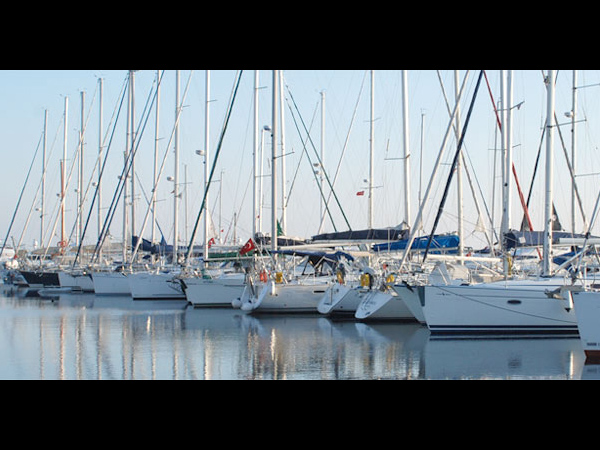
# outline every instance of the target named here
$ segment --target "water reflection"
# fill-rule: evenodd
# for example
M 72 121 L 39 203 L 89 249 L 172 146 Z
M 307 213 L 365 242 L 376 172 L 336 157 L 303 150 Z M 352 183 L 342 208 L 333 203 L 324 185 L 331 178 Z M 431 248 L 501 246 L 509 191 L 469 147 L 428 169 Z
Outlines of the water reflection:
M 57 301 L 0 297 L 0 379 L 224 379 L 228 380 L 275 379 L 556 379 L 600 378 L 600 366 L 584 365 L 585 358 L 578 339 L 558 338 L 536 339 L 475 339 L 459 340 L 433 339 L 426 328 L 417 324 L 336 322 L 322 316 L 250 316 L 233 309 L 193 309 L 178 301 L 134 301 L 129 297 L 97 297 L 92 294 L 78 295 L 62 295 Z

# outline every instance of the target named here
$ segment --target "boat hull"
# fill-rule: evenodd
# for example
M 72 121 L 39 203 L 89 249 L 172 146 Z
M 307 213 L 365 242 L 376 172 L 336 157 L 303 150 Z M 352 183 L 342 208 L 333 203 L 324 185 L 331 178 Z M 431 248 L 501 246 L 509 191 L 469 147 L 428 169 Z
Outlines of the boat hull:
M 133 300 L 185 300 L 186 298 L 180 283 L 174 279 L 175 275 L 171 273 L 142 273 L 129 274 L 127 277 Z
M 244 289 L 244 284 L 245 276 L 242 274 L 237 275 L 225 276 L 214 279 L 205 279 L 198 277 L 184 278 L 180 280 L 182 284 L 187 300 L 194 308 L 211 307 L 232 307 L 232 302 L 241 296 Z
M 127 275 L 121 272 L 95 272 L 92 276 L 95 294 L 100 295 L 130 296 L 131 292 Z
M 423 286 L 423 311 L 427 325 L 432 333 L 537 334 L 541 333 L 556 334 L 578 334 L 577 321 L 567 297 L 553 296 L 551 292 L 557 292 L 565 285 L 552 280 L 528 281 L 512 283 L 500 282 L 472 285 Z
M 240 309 L 251 314 L 257 314 L 264 313 L 268 314 L 289 313 L 318 313 L 317 306 L 329 286 L 324 283 L 309 283 L 305 284 L 301 283 L 277 284 L 273 281 L 265 283 L 261 283 L 253 287 L 258 297 L 251 297 L 244 299 Z
M 60 286 L 64 288 L 70 288 L 73 290 L 78 290 L 84 292 L 94 292 L 94 285 L 93 280 L 91 274 L 83 273 L 69 273 L 62 271 L 58 273 Z
M 368 290 L 359 286 L 344 285 L 336 283 L 329 287 L 319 302 L 317 308 L 319 313 L 333 317 L 344 317 L 353 318 L 358 307 L 362 301 Z
M 60 285 L 58 276 L 58 272 L 47 272 L 25 271 L 20 271 L 21 274 L 26 281 L 29 287 L 34 288 L 38 288 L 54 286 L 58 287 Z
M 409 286 L 405 284 L 400 285 L 394 285 L 393 288 L 397 295 L 404 303 L 416 320 L 422 324 L 427 323 L 423 311 L 422 299 L 423 291 L 422 286 Z
M 574 308 L 577 319 L 581 343 L 587 360 L 600 361 L 600 292 L 579 292 L 573 294 Z
M 373 290 L 366 295 L 358 307 L 355 314 L 355 318 L 359 320 L 388 320 L 411 321 L 416 321 L 415 317 L 404 303 L 401 298 L 396 295 L 394 291 L 387 291 Z

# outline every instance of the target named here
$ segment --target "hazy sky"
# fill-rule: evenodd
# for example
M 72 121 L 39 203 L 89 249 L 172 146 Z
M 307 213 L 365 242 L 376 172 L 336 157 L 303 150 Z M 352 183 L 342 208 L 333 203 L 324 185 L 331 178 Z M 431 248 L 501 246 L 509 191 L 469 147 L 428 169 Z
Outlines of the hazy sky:
M 369 175 L 370 83 L 369 70 L 285 70 L 286 97 L 297 122 L 286 104 L 286 188 L 290 191 L 287 231 L 291 236 L 309 237 L 317 233 L 320 221 L 319 192 L 307 154 L 302 150 L 306 135 L 301 120 L 311 129 L 311 139 L 317 151 L 321 150 L 321 92 L 325 92 L 325 168 L 332 181 L 339 163 L 339 175 L 335 187 L 342 207 L 353 229 L 366 228 L 368 197 L 355 194 L 366 189 Z M 46 189 L 46 227 L 53 227 L 60 188 L 59 169 L 62 156 L 64 97 L 69 97 L 68 134 L 68 166 L 77 150 L 81 115 L 81 90 L 85 91 L 85 114 L 87 118 L 84 153 L 86 184 L 89 180 L 98 155 L 98 78 L 104 78 L 104 136 L 114 129 L 110 125 L 128 70 L 33 70 L 21 71 L 1 70 L 0 75 L 0 176 L 2 182 L 0 238 L 4 237 L 43 130 L 44 110 L 48 109 L 48 159 Z M 233 216 L 237 214 L 237 238 L 244 242 L 250 237 L 251 229 L 254 70 L 245 70 L 214 178 L 223 180 L 222 202 L 219 216 L 219 183 L 213 184 L 210 206 L 216 228 L 220 222 L 224 238 L 233 236 Z M 399 70 L 375 71 L 375 135 L 374 226 L 379 227 L 395 226 L 405 220 L 402 155 L 401 75 Z M 422 190 L 426 186 L 449 119 L 436 70 L 412 70 L 408 73 L 411 165 L 411 218 L 416 216 L 419 185 L 422 116 L 425 122 Z M 204 147 L 205 70 L 181 70 L 181 95 L 190 81 L 180 123 L 180 183 L 187 172 L 187 199 L 182 197 L 180 205 L 180 236 L 184 241 L 198 213 L 202 196 L 202 158 L 195 153 Z M 542 70 L 514 71 L 514 104 L 525 102 L 514 113 L 514 161 L 526 196 L 545 118 L 546 96 Z M 484 82 L 479 92 L 465 142 L 473 182 L 483 205 L 482 190 L 490 215 L 492 210 L 493 162 L 496 128 L 490 95 Z M 586 120 L 578 125 L 578 175 L 588 218 L 596 198 L 600 167 L 598 154 L 600 115 L 600 89 L 596 85 L 579 90 L 578 118 Z M 173 143 L 166 149 L 175 119 L 175 70 L 166 70 L 161 90 L 158 159 L 167 154 L 165 170 L 158 187 L 158 220 L 168 242 L 173 237 L 173 184 L 165 179 L 173 174 Z M 41 146 L 11 234 L 18 241 L 32 205 L 34 210 L 22 243 L 30 247 L 40 237 L 39 198 L 34 202 L 41 175 Z M 237 71 L 211 71 L 210 140 L 211 164 Z M 116 127 L 104 179 L 103 208 L 110 204 L 122 165 L 126 139 L 124 108 Z M 155 113 L 153 109 L 141 139 L 136 164 L 138 178 L 147 196 L 151 195 L 154 151 Z M 570 229 L 570 187 L 560 139 L 555 135 L 555 198 L 563 226 Z M 570 122 L 564 113 L 571 110 L 572 70 L 558 71 L 556 110 L 560 122 Z M 478 247 L 486 245 L 483 235 L 475 230 L 477 215 L 466 176 L 464 180 L 465 226 L 469 244 Z M 156 75 L 155 69 L 136 72 L 136 122 L 140 121 Z M 271 71 L 261 70 L 260 91 L 260 128 L 271 123 Z M 542 229 L 543 205 L 543 155 L 530 206 L 535 228 Z M 443 166 L 433 190 L 434 195 L 425 215 L 425 230 L 430 229 L 447 178 L 447 165 Z M 439 231 L 456 230 L 456 191 L 453 187 Z M 270 231 L 270 162 L 264 161 L 265 209 L 263 213 L 265 231 Z M 478 71 L 470 71 L 461 106 L 463 124 L 472 96 Z M 71 231 L 74 222 L 76 175 L 69 186 L 67 230 Z M 452 107 L 454 94 L 454 70 L 439 71 Z M 599 84 L 600 71 L 580 71 L 578 86 Z M 496 102 L 500 94 L 499 70 L 488 70 L 487 74 Z M 142 189 L 137 188 L 137 222 L 140 226 L 147 207 Z M 331 201 L 331 213 L 338 231 L 348 229 L 338 207 Z M 115 240 L 121 240 L 121 207 L 110 231 Z M 515 192 L 513 203 L 513 227 L 518 227 L 522 212 Z M 96 242 L 96 215 L 94 211 L 85 242 Z M 560 127 L 569 155 L 571 150 L 570 125 Z M 450 162 L 457 142 L 452 136 L 444 161 Z M 499 178 L 496 182 L 495 217 L 499 224 Z M 315 150 L 310 143 L 305 147 L 311 162 L 316 162 Z M 269 133 L 265 133 L 265 156 L 270 156 Z M 334 231 L 329 218 L 323 231 Z M 296 102 L 299 112 L 291 101 L 290 92 Z M 87 200 L 84 216 L 90 212 Z M 461 81 L 467 71 L 460 70 Z

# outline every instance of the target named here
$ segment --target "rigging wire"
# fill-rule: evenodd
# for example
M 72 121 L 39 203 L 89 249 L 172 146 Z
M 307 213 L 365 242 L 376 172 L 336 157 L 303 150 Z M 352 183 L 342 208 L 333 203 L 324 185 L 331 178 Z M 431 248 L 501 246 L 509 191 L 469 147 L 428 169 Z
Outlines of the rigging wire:
M 108 233 L 116 205 L 118 201 L 117 195 L 117 191 L 123 179 L 123 173 L 121 173 L 115 194 L 112 199 L 104 222 L 101 230 L 98 236 L 97 242 L 90 262 L 93 263 L 98 259 L 100 249 L 103 245 Z M 108 145 L 105 153 L 105 157 L 99 177 L 100 182 L 102 179 L 110 151 L 115 132 L 126 94 L 129 83 L 129 77 L 126 77 L 123 87 L 121 98 L 116 116 L 115 121 Z M 97 198 L 97 194 L 98 190 L 96 190 L 93 201 Z
M 237 79 L 235 83 L 235 87 L 226 113 L 226 117 L 216 150 L 211 170 L 207 181 L 201 206 L 193 229 L 191 238 L 188 246 L 188 250 L 185 259 L 186 264 L 188 263 L 193 249 L 193 244 L 195 240 L 201 216 L 206 207 L 206 200 L 216 167 L 217 162 L 221 151 L 225 135 L 233 109 L 243 72 L 243 70 L 240 70 L 237 75 Z M 205 259 L 208 259 L 208 255 L 203 255 Z
M 169 150 L 179 124 L 183 110 L 182 105 L 187 97 L 194 71 L 192 70 L 188 78 L 184 92 L 179 105 L 178 104 L 176 117 L 169 140 L 165 148 L 165 151 L 162 162 L 157 174 L 154 186 L 153 186 L 151 203 L 148 206 L 144 219 L 136 246 L 132 249 L 131 261 L 134 261 L 142 241 L 141 237 L 143 236 L 149 218 L 149 214 L 151 210 L 151 204 L 156 202 L 157 185 L 162 176 Z
M 318 161 L 321 168 L 333 195 L 345 221 L 347 226 L 351 232 L 352 228 L 340 203 L 336 193 L 335 192 L 332 184 L 326 171 L 325 171 L 320 157 L 313 142 L 305 123 L 299 110 L 296 102 L 288 85 L 286 85 L 290 98 L 298 114 L 303 127 L 307 135 L 307 137 L 314 151 Z M 324 200 L 325 200 L 320 183 L 317 183 L 322 196 Z M 330 218 L 331 220 L 331 213 Z
M 481 69 L 471 102 L 457 147 L 457 150 L 454 157 L 444 192 L 432 229 L 431 233 L 429 236 L 423 258 L 423 262 L 426 260 L 432 241 L 434 235 L 442 213 L 448 194 L 450 185 L 454 174 L 458 159 L 461 154 L 462 147 L 473 109 L 474 105 L 484 72 Z
M 161 76 L 154 91 L 154 95 L 150 91 L 150 96 L 152 100 L 147 110 L 146 116 L 141 118 L 135 133 L 137 137 L 134 148 L 127 154 L 127 158 L 113 199 L 113 203 L 115 206 L 111 214 L 107 218 L 105 222 L 110 227 L 116 211 L 116 204 L 122 193 L 127 182 L 127 179 L 132 168 L 134 159 L 139 147 L 141 141 L 141 137 L 144 132 L 149 119 L 152 108 L 156 100 L 164 71 Z M 97 254 L 99 247 L 97 243 L 92 260 L 93 261 Z M 101 243 L 99 237 L 98 244 L 102 245 L 107 234 L 104 234 Z M 123 103 L 125 92 L 120 104 Z M 138 246 L 141 241 L 142 240 L 138 240 Z M 124 235 L 122 239 L 126 239 Z M 115 198 L 117 199 L 115 203 Z
M 9 226 L 7 232 L 5 239 L 3 240 L 2 247 L 0 251 L 1 256 L 6 246 L 6 243 L 10 235 L 11 230 L 15 220 L 16 215 L 18 211 L 20 204 L 34 165 L 42 141 L 43 131 L 39 140 L 31 163 L 23 186 L 16 206 Z M 18 249 L 19 248 L 15 248 L 15 256 Z
M 329 193 L 327 200 L 325 204 L 327 208 L 328 207 L 333 191 L 333 186 L 335 186 L 340 170 L 342 161 L 343 161 L 348 145 L 351 132 L 353 128 L 364 86 L 367 76 L 368 72 L 365 71 L 360 88 L 355 106 L 353 112 L 349 127 L 348 132 L 346 136 L 342 150 L 334 176 L 332 184 L 332 189 Z M 323 214 L 319 228 L 320 231 L 324 223 L 325 218 L 325 214 Z

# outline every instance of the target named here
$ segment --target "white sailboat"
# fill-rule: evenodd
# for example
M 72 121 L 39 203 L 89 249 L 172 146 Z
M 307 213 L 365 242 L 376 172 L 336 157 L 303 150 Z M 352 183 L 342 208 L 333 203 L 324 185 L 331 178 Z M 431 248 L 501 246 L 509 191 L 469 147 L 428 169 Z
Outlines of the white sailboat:
M 242 297 L 240 309 L 248 313 L 318 313 L 317 307 L 330 282 L 330 277 L 309 277 L 311 278 L 284 283 L 279 283 L 275 280 L 269 280 L 256 285 L 249 283 Z
M 186 298 L 181 285 L 176 279 L 177 273 L 169 271 L 165 272 L 158 272 L 143 272 L 131 273 L 127 275 L 129 286 L 133 300 L 185 300 Z
M 422 295 L 422 309 L 427 325 L 432 332 L 443 333 L 565 333 L 576 334 L 578 330 L 576 317 L 572 307 L 572 290 L 583 289 L 581 285 L 571 287 L 564 277 L 545 278 L 501 281 L 476 285 L 428 285 L 417 287 L 417 291 Z
M 515 279 L 508 279 L 504 281 L 467 285 L 428 285 L 416 287 L 421 297 L 422 310 L 428 327 L 432 332 L 449 333 L 577 333 L 577 321 L 572 306 L 572 290 L 584 290 L 581 281 L 571 286 L 570 279 L 560 276 L 552 276 L 551 260 L 552 238 L 552 189 L 553 167 L 554 102 L 555 71 L 550 70 L 546 80 L 548 90 L 546 133 L 546 182 L 543 275 L 537 278 Z
M 245 273 L 226 273 L 216 277 L 204 276 L 181 277 L 179 280 L 188 301 L 194 307 L 231 307 L 233 301 L 241 297 L 245 286 Z
M 277 150 L 280 135 L 279 130 L 281 92 L 279 87 L 281 79 L 279 70 L 273 70 L 272 121 L 272 130 L 271 187 L 272 206 L 271 223 L 271 251 L 273 258 L 273 278 L 269 278 L 265 271 L 261 271 L 260 281 L 256 282 L 252 274 L 248 274 L 246 287 L 240 300 L 240 309 L 248 313 L 257 313 L 261 312 L 270 313 L 297 313 L 306 312 L 317 313 L 317 305 L 325 292 L 330 282 L 330 277 L 312 277 L 290 280 L 285 279 L 282 271 L 278 268 L 277 259 L 278 244 L 277 211 L 278 196 L 277 191 L 277 163 L 278 159 Z M 233 304 L 239 303 L 236 299 Z

